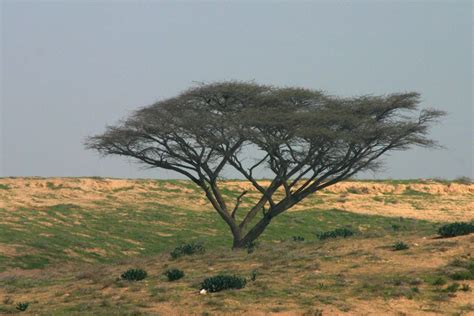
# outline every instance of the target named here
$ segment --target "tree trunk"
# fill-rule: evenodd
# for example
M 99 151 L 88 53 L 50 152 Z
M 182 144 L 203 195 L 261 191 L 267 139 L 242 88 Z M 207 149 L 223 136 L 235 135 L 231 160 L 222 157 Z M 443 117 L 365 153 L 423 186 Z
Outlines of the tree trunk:
M 234 235 L 233 245 L 232 249 L 241 249 L 247 247 L 247 245 L 251 243 L 257 239 L 264 231 L 271 221 L 271 216 L 268 214 L 262 218 L 243 238 L 235 238 L 238 237 Z

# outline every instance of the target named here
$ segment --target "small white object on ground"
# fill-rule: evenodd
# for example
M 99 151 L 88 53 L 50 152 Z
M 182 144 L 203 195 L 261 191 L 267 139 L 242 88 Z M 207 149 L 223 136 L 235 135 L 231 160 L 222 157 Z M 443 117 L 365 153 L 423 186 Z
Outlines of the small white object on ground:
M 203 289 L 201 289 L 199 293 L 202 294 L 207 294 L 207 290 Z

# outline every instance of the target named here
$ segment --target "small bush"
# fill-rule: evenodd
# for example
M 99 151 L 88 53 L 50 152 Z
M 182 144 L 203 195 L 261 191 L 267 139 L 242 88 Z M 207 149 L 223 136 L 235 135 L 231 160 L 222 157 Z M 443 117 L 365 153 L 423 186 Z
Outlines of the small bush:
M 463 270 L 461 271 L 457 271 L 450 275 L 450 278 L 454 280 L 470 280 L 474 279 L 474 273 L 470 271 L 467 271 Z
M 457 291 L 458 291 L 459 287 L 460 289 L 460 284 L 458 283 L 454 283 L 450 285 L 444 290 L 447 292 L 453 293 Z
M 257 271 L 255 270 L 254 269 L 251 273 L 251 278 L 250 276 L 251 281 L 255 281 L 257 276 Z
M 174 281 L 182 278 L 183 276 L 184 278 L 184 273 L 182 270 L 176 269 L 170 269 L 165 272 L 164 275 L 167 276 L 169 282 L 170 281 Z
M 16 309 L 20 311 L 26 311 L 28 309 L 29 305 L 29 303 L 27 302 L 20 302 L 16 305 Z
M 384 200 L 384 198 L 379 196 L 376 196 L 372 198 L 373 200 L 379 202 L 383 202 Z
M 347 228 L 338 228 L 334 230 L 316 234 L 318 238 L 318 239 L 323 240 L 331 238 L 343 237 L 344 238 L 354 235 L 354 232 L 351 230 Z
M 179 258 L 180 257 L 184 255 L 190 255 L 204 253 L 205 249 L 203 245 L 199 243 L 186 243 L 188 244 L 183 244 L 175 248 L 170 254 L 173 259 Z
M 471 289 L 469 285 L 470 284 L 462 284 L 460 290 L 466 292 L 470 291 Z
M 441 237 L 452 237 L 470 234 L 470 233 L 474 233 L 474 224 L 465 222 L 455 222 L 448 224 L 444 225 L 439 228 L 438 233 Z
M 305 240 L 305 238 L 301 236 L 294 236 L 292 237 L 294 242 L 295 241 L 301 242 Z
M 245 287 L 246 283 L 246 279 L 235 275 L 218 275 L 206 279 L 201 283 L 201 288 L 209 292 L 217 292 L 228 289 L 240 289 Z
M 441 286 L 446 284 L 446 280 L 442 277 L 438 276 L 440 277 L 437 277 L 433 279 L 428 281 L 429 284 L 436 286 Z
M 409 249 L 409 246 L 405 243 L 401 241 L 399 241 L 395 243 L 392 247 L 393 250 L 396 251 L 404 250 Z
M 145 270 L 141 269 L 129 269 L 121 275 L 121 278 L 125 280 L 132 281 L 139 281 L 144 279 L 147 277 L 147 273 Z
M 391 226 L 394 232 L 395 231 L 399 231 L 401 227 L 400 225 L 396 224 L 392 224 Z

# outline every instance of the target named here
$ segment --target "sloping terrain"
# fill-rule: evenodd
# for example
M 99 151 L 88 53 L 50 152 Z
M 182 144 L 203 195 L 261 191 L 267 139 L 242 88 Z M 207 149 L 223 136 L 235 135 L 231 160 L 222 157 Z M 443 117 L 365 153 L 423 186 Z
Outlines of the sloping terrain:
M 253 252 L 229 250 L 230 235 L 225 225 L 213 211 L 197 187 L 187 181 L 172 180 L 168 181 L 80 178 L 0 178 L 0 314 L 17 313 L 16 303 L 30 302 L 26 313 L 45 315 L 268 315 L 474 315 L 474 235 L 443 239 L 437 237 L 437 229 L 445 222 L 474 221 L 474 185 L 433 181 L 354 181 L 341 183 L 315 194 L 293 210 L 276 218 L 262 237 Z M 204 278 L 220 273 L 236 274 L 248 278 L 245 289 L 199 295 L 200 284 Z M 229 181 L 222 184 L 225 197 L 231 204 L 244 189 L 251 189 L 242 206 L 249 206 L 258 196 L 245 181 Z M 168 253 L 179 244 L 200 241 L 206 248 L 206 253 L 172 259 Z M 136 267 L 145 269 L 150 276 L 139 282 L 128 282 L 117 279 L 123 271 Z M 337 228 L 350 228 L 355 234 L 346 238 L 318 239 L 316 234 Z M 162 273 L 171 268 L 180 268 L 186 273 L 184 279 L 169 283 Z M 393 251 L 393 245 L 400 240 L 409 246 L 407 250 Z M 305 241 L 294 241 L 292 237 L 300 237 Z M 256 281 L 249 280 L 254 272 Z
M 0 182 L 0 208 L 8 210 L 22 208 L 48 206 L 60 204 L 73 204 L 87 208 L 95 208 L 99 206 L 116 207 L 132 204 L 139 207 L 151 202 L 172 207 L 177 206 L 192 210 L 201 211 L 211 208 L 200 189 L 191 182 L 184 180 L 138 180 L 95 178 L 2 178 Z M 474 184 L 465 184 L 440 181 L 418 180 L 408 181 L 388 180 L 386 181 L 348 181 L 336 184 L 303 200 L 301 204 L 295 206 L 292 210 L 302 210 L 311 209 L 315 207 L 346 209 L 357 213 L 424 219 L 439 221 L 467 220 L 473 217 L 471 212 L 474 208 Z M 259 196 L 259 192 L 254 189 L 251 184 L 245 181 L 229 181 L 222 181 L 223 195 L 232 203 L 242 191 L 248 190 L 249 194 L 245 196 L 243 206 L 247 206 Z M 269 181 L 261 181 L 262 186 Z

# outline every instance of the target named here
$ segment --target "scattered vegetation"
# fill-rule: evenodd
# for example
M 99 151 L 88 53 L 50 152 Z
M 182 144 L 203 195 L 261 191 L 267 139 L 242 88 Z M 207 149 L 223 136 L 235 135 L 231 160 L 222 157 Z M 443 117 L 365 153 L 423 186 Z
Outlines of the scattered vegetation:
M 55 183 L 50 182 L 46 182 L 47 189 L 48 188 L 52 190 L 59 190 L 64 188 L 64 185 L 63 184 L 57 185 L 53 184 Z
M 139 281 L 144 279 L 147 277 L 147 273 L 145 270 L 141 269 L 129 269 L 121 275 L 121 278 L 128 281 Z
M 426 196 L 431 196 L 431 194 L 426 192 L 415 190 L 408 186 L 404 192 L 403 191 L 403 195 L 410 195 L 419 196 L 423 196 L 428 197 Z
M 245 278 L 235 275 L 218 275 L 206 279 L 201 283 L 201 288 L 209 292 L 217 292 L 228 289 L 240 289 L 245 287 L 246 283 Z
M 28 308 L 30 303 L 28 302 L 19 302 L 18 304 L 17 302 L 16 309 L 19 311 L 26 311 Z
M 461 222 L 456 222 L 444 225 L 439 228 L 438 233 L 441 237 L 453 237 L 470 234 L 470 233 L 474 233 L 474 225 L 473 223 Z
M 399 231 L 401 227 L 399 224 L 392 224 L 391 226 L 394 232 L 395 231 Z
M 10 190 L 10 186 L 5 184 L 0 184 L 0 190 Z
M 447 267 L 444 268 L 444 272 L 449 275 L 450 279 L 458 281 L 463 280 L 474 280 L 474 258 L 467 259 L 463 259 L 457 258 L 450 262 Z
M 456 292 L 460 288 L 460 284 L 458 283 L 452 283 L 452 284 L 446 287 L 445 291 L 448 292 L 452 293 Z
M 335 238 L 340 237 L 346 238 L 354 235 L 354 233 L 351 229 L 345 228 L 336 228 L 338 229 L 334 229 L 334 230 L 316 234 L 318 239 L 323 240 L 331 238 Z
M 205 252 L 205 250 L 204 246 L 200 243 L 187 243 L 179 246 L 174 249 L 170 254 L 173 259 L 176 259 L 182 256 L 187 255 L 201 254 Z
M 292 237 L 293 241 L 301 242 L 305 240 L 305 238 L 301 236 L 294 236 Z
M 184 277 L 184 275 L 185 275 L 183 271 L 178 269 L 168 269 L 164 274 L 168 279 L 168 281 L 173 281 L 178 280 Z
M 354 194 L 368 194 L 369 192 L 368 188 L 364 187 L 359 188 L 355 187 L 350 187 L 345 190 L 349 193 Z
M 395 243 L 392 247 L 393 250 L 395 251 L 399 251 L 409 249 L 409 248 L 408 244 L 407 244 L 402 241 L 399 241 Z
M 443 277 L 439 276 L 435 276 L 437 277 L 427 279 L 427 283 L 434 286 L 441 286 L 446 284 L 446 280 Z

